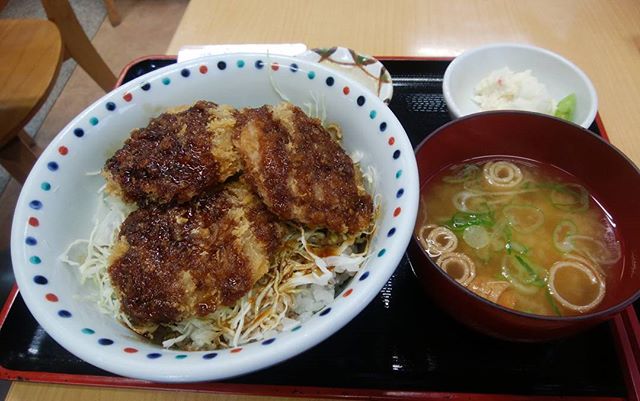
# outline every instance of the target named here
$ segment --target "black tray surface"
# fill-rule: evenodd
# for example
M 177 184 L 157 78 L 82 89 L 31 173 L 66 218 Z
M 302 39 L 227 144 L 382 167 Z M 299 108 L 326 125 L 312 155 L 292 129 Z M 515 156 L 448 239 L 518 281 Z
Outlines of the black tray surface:
M 562 340 L 540 344 L 511 343 L 490 338 L 465 328 L 434 306 L 421 290 L 405 256 L 392 277 L 372 303 L 347 326 L 316 347 L 279 365 L 227 381 L 231 383 L 371 389 L 390 389 L 414 391 L 537 395 L 624 396 L 626 391 L 610 325 L 602 324 L 582 334 Z M 450 121 L 442 95 L 442 77 L 448 61 L 384 61 L 394 80 L 394 95 L 390 106 L 405 128 L 414 146 L 438 127 Z M 76 358 L 53 341 L 31 316 L 19 295 L 0 332 L 0 363 L 4 368 L 12 370 L 106 376 L 111 375 Z M 145 60 L 134 65 L 126 74 L 127 80 L 172 63 L 172 60 Z M 3 272 L 10 271 L 10 263 L 4 255 L 0 260 Z M 597 134 L 599 129 L 594 125 L 590 129 Z

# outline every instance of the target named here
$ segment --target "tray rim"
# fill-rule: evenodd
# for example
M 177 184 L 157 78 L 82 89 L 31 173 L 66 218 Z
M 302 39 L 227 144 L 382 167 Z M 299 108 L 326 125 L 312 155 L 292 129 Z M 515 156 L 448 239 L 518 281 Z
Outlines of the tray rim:
M 101 387 L 128 388 L 205 392 L 210 393 L 263 396 L 312 397 L 327 398 L 388 400 L 395 399 L 441 399 L 483 401 L 498 400 L 554 400 L 558 396 L 536 395 L 529 396 L 524 395 L 493 393 L 472 393 L 411 391 L 387 389 L 343 388 L 279 385 L 262 385 L 235 383 L 213 382 L 169 384 L 146 381 L 116 376 L 82 375 L 40 371 L 24 371 L 8 369 L 0 364 L 0 379 L 55 384 L 74 384 Z M 589 400 L 598 401 L 621 400 L 640 401 L 640 324 L 632 304 L 610 320 L 610 328 L 622 370 L 627 391 L 627 397 L 562 396 L 563 400 Z M 137 63 L 152 60 L 176 60 L 177 55 L 145 55 L 132 60 L 122 68 L 115 87 L 122 85 L 126 73 Z M 0 311 L 0 331 L 19 293 L 18 284 L 14 283 Z M 375 56 L 382 61 L 451 61 L 455 57 L 385 56 Z M 598 111 L 595 121 L 602 137 L 608 142 L 611 142 Z

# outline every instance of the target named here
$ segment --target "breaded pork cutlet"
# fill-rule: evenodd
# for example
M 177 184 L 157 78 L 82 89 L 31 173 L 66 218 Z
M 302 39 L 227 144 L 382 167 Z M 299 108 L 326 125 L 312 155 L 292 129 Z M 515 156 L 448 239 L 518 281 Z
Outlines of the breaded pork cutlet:
M 237 130 L 234 136 L 234 143 L 241 156 L 245 176 L 271 211 L 283 219 L 296 221 L 313 228 L 326 228 L 339 233 L 355 233 L 366 229 L 371 222 L 373 209 L 372 200 L 361 185 L 354 163 L 318 120 L 308 116 L 299 108 L 287 103 L 276 106 L 265 106 L 255 109 L 248 109 L 238 116 Z
M 107 180 L 107 191 L 117 194 L 126 201 L 132 201 L 141 205 L 152 203 L 186 202 L 207 188 L 222 182 L 239 171 L 241 165 L 231 140 L 237 111 L 229 106 L 203 101 L 199 101 L 192 106 L 180 111 L 164 113 L 154 119 L 144 128 L 134 130 L 123 146 L 107 161 L 103 170 L 103 174 Z
M 285 229 L 243 182 L 238 181 L 225 184 L 210 192 L 206 192 L 186 203 L 178 205 L 153 205 L 140 208 L 130 214 L 122 224 L 118 241 L 112 254 L 108 270 L 112 284 L 121 302 L 121 309 L 135 326 L 142 327 L 157 324 L 178 322 L 189 317 L 203 317 L 213 312 L 221 305 L 232 305 L 250 290 L 257 280 L 265 274 L 279 251 Z

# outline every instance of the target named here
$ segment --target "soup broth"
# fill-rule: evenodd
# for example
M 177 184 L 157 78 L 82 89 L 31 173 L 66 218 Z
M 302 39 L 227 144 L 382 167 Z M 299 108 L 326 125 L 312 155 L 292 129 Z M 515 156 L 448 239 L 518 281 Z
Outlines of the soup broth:
M 480 296 L 506 307 L 528 313 L 559 316 L 578 315 L 598 309 L 607 291 L 607 277 L 611 277 L 621 258 L 621 245 L 616 236 L 615 227 L 605 212 L 582 185 L 575 178 L 556 168 L 527 160 L 493 158 L 465 162 L 445 169 L 427 182 L 422 191 L 421 209 L 416 231 L 420 244 L 436 264 L 459 283 Z

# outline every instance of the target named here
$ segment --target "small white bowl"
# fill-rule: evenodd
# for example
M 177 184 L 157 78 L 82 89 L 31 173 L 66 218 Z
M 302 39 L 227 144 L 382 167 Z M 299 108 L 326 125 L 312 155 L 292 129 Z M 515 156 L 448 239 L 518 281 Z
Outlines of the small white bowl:
M 138 78 L 107 94 L 81 113 L 62 130 L 41 155 L 23 186 L 13 219 L 11 248 L 14 273 L 24 301 L 35 318 L 54 340 L 78 357 L 100 368 L 119 375 L 154 381 L 179 382 L 218 380 L 254 371 L 288 359 L 312 347 L 336 332 L 365 308 L 387 282 L 404 254 L 415 223 L 419 193 L 418 174 L 413 150 L 403 127 L 388 107 L 374 94 L 354 80 L 323 65 L 295 58 L 262 54 L 227 54 L 197 59 L 165 67 Z M 72 241 L 89 236 L 99 198 L 98 190 L 105 182 L 100 176 L 86 173 L 98 171 L 134 128 L 147 125 L 150 118 L 169 108 L 205 99 L 238 107 L 251 107 L 279 103 L 284 96 L 300 107 L 306 104 L 326 107 L 326 120 L 340 124 L 343 130 L 343 145 L 349 153 L 360 152 L 362 171 L 375 171 L 375 191 L 379 196 L 381 208 L 372 242 L 372 255 L 332 303 L 301 324 L 259 341 L 239 347 L 208 352 L 184 352 L 168 350 L 143 340 L 110 316 L 99 312 L 97 304 L 88 298 L 98 289 L 89 285 L 81 285 L 76 271 L 58 259 Z
M 499 43 L 480 47 L 466 51 L 452 61 L 444 74 L 443 87 L 443 92 L 445 100 L 452 118 L 456 118 L 482 111 L 472 99 L 475 86 L 493 71 L 506 67 L 515 72 L 530 70 L 540 83 L 545 85 L 551 97 L 557 101 L 572 93 L 576 94 L 577 102 L 573 122 L 586 128 L 592 124 L 596 116 L 598 104 L 597 95 L 594 87 L 587 75 L 574 64 L 565 58 L 548 50 L 523 44 Z

